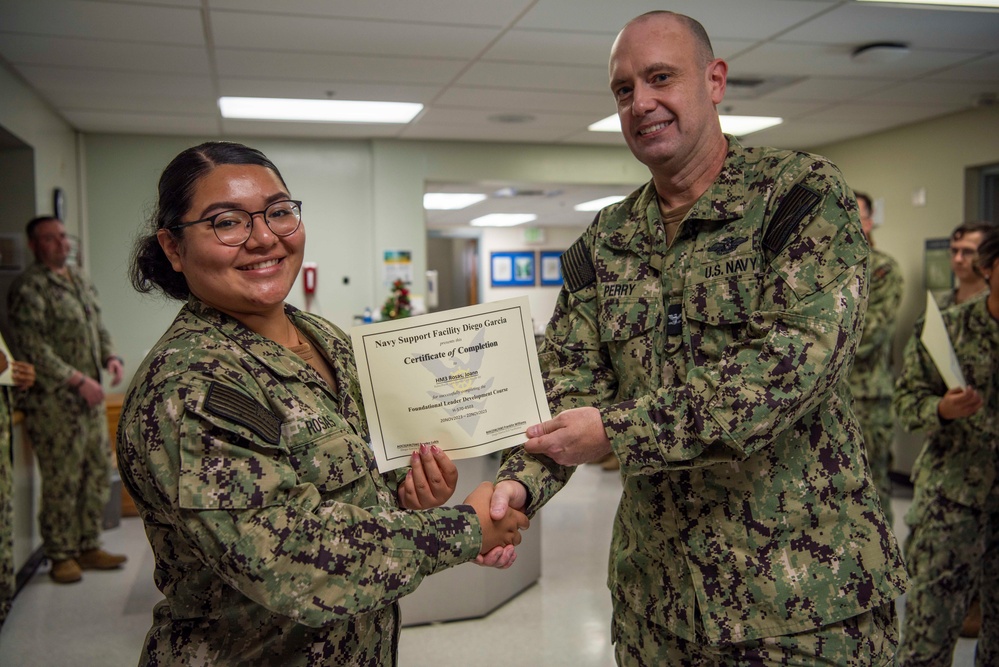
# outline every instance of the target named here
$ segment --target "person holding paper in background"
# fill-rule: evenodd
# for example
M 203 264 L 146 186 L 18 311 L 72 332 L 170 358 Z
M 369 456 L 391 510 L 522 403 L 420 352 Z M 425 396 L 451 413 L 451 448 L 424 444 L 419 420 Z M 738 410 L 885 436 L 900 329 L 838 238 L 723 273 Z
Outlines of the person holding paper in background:
M 983 621 L 977 647 L 976 665 L 999 665 L 999 463 L 999 228 L 988 229 L 978 249 L 977 270 L 992 290 L 986 298 L 974 299 L 943 311 L 942 318 L 967 386 L 947 386 L 920 338 L 924 321 L 917 322 L 916 333 L 908 342 L 892 405 L 901 424 L 909 430 L 926 429 L 930 435 L 913 468 L 914 498 L 906 519 L 912 531 L 905 552 L 911 583 L 898 659 L 899 666 L 949 666 L 968 603 L 980 571 L 980 597 Z
M 493 485 L 486 481 L 459 506 L 439 507 L 453 494 L 457 475 L 447 458 L 427 449 L 412 456 L 413 470 L 399 480 L 376 473 L 349 339 L 336 325 L 284 302 L 301 268 L 306 240 L 301 201 L 294 200 L 275 165 L 259 151 L 231 142 L 209 142 L 181 152 L 162 173 L 152 228 L 138 242 L 130 269 L 133 284 L 139 292 L 159 291 L 186 304 L 138 369 L 124 403 L 117 444 L 122 480 L 139 509 L 156 561 L 155 582 L 166 598 L 156 606 L 139 665 L 395 665 L 400 623 L 397 599 L 413 591 L 424 577 L 496 549 L 503 567 L 528 520 L 515 510 L 493 522 L 488 514 Z

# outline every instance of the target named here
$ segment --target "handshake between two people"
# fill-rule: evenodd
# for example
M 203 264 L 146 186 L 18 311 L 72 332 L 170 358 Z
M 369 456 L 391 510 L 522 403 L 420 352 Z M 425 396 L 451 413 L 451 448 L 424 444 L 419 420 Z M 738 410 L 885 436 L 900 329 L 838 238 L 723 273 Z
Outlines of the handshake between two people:
M 529 528 L 529 520 L 523 511 L 527 502 L 527 491 L 522 483 L 512 480 L 503 480 L 495 484 L 483 481 L 463 502 L 474 507 L 482 528 L 482 546 L 476 564 L 506 570 L 516 559 L 515 547 L 521 543 L 520 531 Z M 611 445 L 605 433 L 599 411 L 591 407 L 568 409 L 549 421 L 529 427 L 526 432 L 528 439 L 523 448 L 531 454 L 545 455 L 561 465 L 573 465 L 598 460 L 611 452 Z M 424 446 L 412 454 L 410 468 L 398 489 L 400 505 L 407 509 L 426 509 L 439 506 L 448 501 L 456 487 L 459 472 L 445 452 L 436 446 Z
M 476 563 L 484 566 L 505 569 L 511 566 L 516 559 L 515 547 L 521 543 L 522 537 L 520 531 L 528 529 L 531 522 L 523 512 L 524 502 L 517 504 L 506 503 L 503 510 L 492 516 L 494 485 L 485 480 L 464 500 L 463 504 L 470 505 L 475 511 L 481 527 L 482 543 Z M 443 450 L 436 446 L 421 445 L 420 449 L 413 452 L 410 462 L 410 468 L 398 487 L 398 496 L 401 507 L 411 510 L 427 509 L 443 505 L 450 499 L 457 485 L 458 469 Z M 523 490 L 523 486 L 516 482 L 502 482 L 499 484 L 514 484 Z M 526 489 L 522 495 L 526 501 Z

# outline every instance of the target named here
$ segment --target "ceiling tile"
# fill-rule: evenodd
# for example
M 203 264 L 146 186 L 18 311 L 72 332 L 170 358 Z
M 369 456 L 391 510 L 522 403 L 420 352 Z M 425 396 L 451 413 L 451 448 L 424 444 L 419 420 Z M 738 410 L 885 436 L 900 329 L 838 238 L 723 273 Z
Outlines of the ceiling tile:
M 200 10 L 193 8 L 171 7 L 79 0 L 39 0 L 21 1 L 7 0 L 0 3 L 0 26 L 3 32 L 14 32 L 38 35 L 55 35 L 119 41 L 123 39 L 139 42 L 199 45 L 204 43 Z
M 303 51 L 317 53 L 346 53 L 391 56 L 408 56 L 430 58 L 468 58 L 476 55 L 499 34 L 498 29 L 457 26 L 439 26 L 407 23 L 289 16 L 282 14 L 271 15 L 212 11 L 211 16 L 212 32 L 216 45 L 223 48 L 255 48 L 267 51 Z
M 364 83 L 435 84 L 444 84 L 454 79 L 464 66 L 464 60 L 451 60 L 354 55 L 350 54 L 285 52 L 280 53 L 251 50 L 217 49 L 216 54 L 219 75 L 261 79 L 284 78 L 299 80 L 333 81 L 342 80 Z
M 0 54 L 14 65 L 45 65 L 58 67 L 70 64 L 75 68 L 98 70 L 117 70 L 182 73 L 196 71 L 207 71 L 209 63 L 205 46 L 177 46 L 160 44 L 87 39 L 75 37 L 60 37 L 14 34 L 6 34 L 0 42 Z

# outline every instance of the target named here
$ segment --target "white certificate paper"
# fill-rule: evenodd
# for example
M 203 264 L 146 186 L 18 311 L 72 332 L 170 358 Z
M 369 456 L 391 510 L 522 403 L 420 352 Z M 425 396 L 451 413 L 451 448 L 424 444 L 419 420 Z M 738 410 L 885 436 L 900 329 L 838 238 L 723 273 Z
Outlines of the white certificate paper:
M 352 328 L 351 335 L 371 439 L 380 472 L 386 472 L 409 464 L 411 453 L 422 444 L 437 445 L 453 459 L 470 458 L 524 443 L 526 426 L 551 419 L 541 379 L 528 298 L 522 297 Z
M 945 326 L 939 309 L 931 292 L 927 291 L 927 301 L 924 319 L 924 325 L 920 339 L 936 366 L 948 389 L 966 386 L 966 382 Z

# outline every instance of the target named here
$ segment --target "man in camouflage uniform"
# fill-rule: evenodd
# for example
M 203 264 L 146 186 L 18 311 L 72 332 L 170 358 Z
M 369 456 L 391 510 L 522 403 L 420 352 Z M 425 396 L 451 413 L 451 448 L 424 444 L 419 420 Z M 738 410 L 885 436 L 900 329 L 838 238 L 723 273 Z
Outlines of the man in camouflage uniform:
M 81 580 L 83 569 L 115 569 L 127 559 L 101 550 L 99 541 L 103 509 L 109 496 L 110 448 L 108 442 L 103 390 L 100 381 L 101 370 L 106 368 L 116 385 L 122 378 L 122 362 L 113 352 L 111 338 L 102 323 L 95 289 L 77 268 L 66 263 L 71 249 L 62 221 L 42 216 L 27 223 L 28 242 L 36 260 L 11 286 L 8 296 L 10 320 L 21 356 L 35 365 L 38 379 L 21 404 L 25 415 L 25 428 L 38 462 L 42 485 L 39 525 L 45 554 L 52 562 L 51 577 L 61 584 Z
M 941 313 L 967 386 L 948 389 L 920 338 L 924 321 L 917 321 L 915 333 L 906 346 L 902 371 L 896 384 L 893 405 L 901 425 L 910 430 L 925 429 L 929 437 L 913 467 L 914 499 L 905 519 L 912 529 L 905 556 L 913 584 L 906 601 L 904 625 L 898 659 L 900 667 L 949 666 L 970 598 L 979 591 L 982 619 L 975 664 L 981 667 L 999 666 L 999 459 L 999 293 L 995 292 L 999 284 L 999 231 L 991 231 L 978 248 L 986 267 L 992 272 L 992 292 L 986 298 L 973 298 Z
M 954 229 L 950 238 L 950 266 L 958 284 L 956 288 L 937 297 L 938 307 L 942 310 L 985 295 L 989 290 L 987 283 L 975 270 L 978 248 L 984 236 L 994 225 L 986 221 L 972 221 L 963 223 Z
M 802 153 L 745 147 L 721 133 L 716 108 L 724 95 L 727 65 L 714 57 L 702 26 L 685 16 L 656 11 L 633 20 L 620 33 L 611 52 L 610 77 L 625 140 L 654 178 L 623 201 L 606 208 L 562 258 L 565 280 L 540 353 L 554 420 L 529 428 L 526 446 L 510 453 L 499 474 L 492 507 L 498 516 L 508 504 L 536 513 L 568 479 L 573 466 L 614 452 L 620 462 L 624 488 L 614 526 L 608 582 L 614 605 L 612 636 L 621 665 L 791 664 L 891 665 L 898 636 L 893 600 L 905 591 L 906 577 L 895 537 L 886 521 L 865 460 L 861 435 L 847 400 L 846 382 L 866 310 L 868 247 L 855 214 L 856 205 L 838 170 L 824 159 Z
M 891 505 L 891 483 L 889 475 L 892 459 L 893 424 L 891 412 L 891 401 L 894 384 L 892 369 L 892 349 L 897 313 L 903 294 L 903 277 L 899 266 L 893 258 L 875 247 L 871 236 L 873 225 L 871 201 L 868 195 L 857 192 L 856 196 L 862 229 L 871 246 L 869 296 L 861 340 L 857 349 L 850 379 L 854 411 L 861 426 L 873 477 L 879 493 L 881 505 L 890 526 L 894 523 Z

